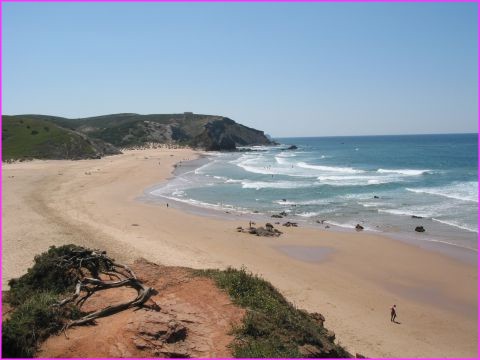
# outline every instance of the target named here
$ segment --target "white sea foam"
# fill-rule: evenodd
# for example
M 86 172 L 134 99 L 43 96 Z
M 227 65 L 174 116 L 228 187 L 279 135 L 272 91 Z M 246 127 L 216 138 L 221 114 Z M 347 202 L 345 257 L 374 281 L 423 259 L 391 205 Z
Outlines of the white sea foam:
M 475 228 L 466 224 L 460 224 L 456 222 L 447 220 L 443 220 L 435 218 L 432 218 L 432 220 L 447 225 L 454 227 L 455 227 L 471 232 L 478 233 L 478 228 Z
M 198 175 L 204 174 L 205 169 L 209 167 L 214 163 L 217 161 L 211 161 L 194 170 L 194 172 L 197 176 Z
M 398 174 L 408 176 L 416 176 L 425 174 L 431 172 L 431 170 L 427 170 L 407 169 L 378 169 L 377 171 L 378 173 L 389 174 Z
M 272 202 L 274 203 L 287 206 L 288 204 L 288 206 L 293 205 L 297 205 L 297 203 L 292 201 L 289 201 L 277 200 Z
M 307 187 L 311 186 L 311 184 L 291 181 L 280 181 L 276 182 L 258 181 L 253 181 L 243 180 L 242 183 L 242 188 L 251 189 L 255 189 L 257 190 L 265 188 L 288 189 Z
M 308 169 L 318 170 L 328 172 L 336 172 L 353 174 L 356 173 L 363 173 L 364 171 L 365 170 L 356 169 L 349 167 L 337 167 L 327 166 L 317 165 L 313 165 L 303 162 L 299 162 L 298 161 L 297 166 Z
M 389 183 L 402 181 L 402 179 L 398 177 L 380 176 L 375 175 L 371 176 L 365 176 L 359 175 L 355 176 L 347 175 L 343 176 L 339 175 L 330 175 L 326 176 L 318 176 L 317 178 L 322 185 L 343 186 L 358 186 L 373 185 Z
M 441 187 L 421 188 L 406 188 L 406 190 L 412 192 L 417 193 L 421 193 L 449 198 L 463 201 L 474 202 L 478 202 L 478 182 L 462 182 L 446 186 Z
M 320 215 L 320 212 L 306 212 L 304 213 L 298 213 L 295 215 L 302 217 L 311 218 L 309 217 L 314 217 Z
M 358 202 L 356 203 L 366 208 L 371 208 L 378 207 L 383 205 L 385 204 L 377 202 L 373 202 L 367 203 Z
M 419 211 L 410 209 L 378 209 L 379 214 L 380 213 L 385 213 L 394 215 L 407 216 L 411 217 L 412 216 L 417 216 L 425 218 L 430 218 L 432 215 L 432 213 Z
M 279 157 L 296 157 L 297 155 L 296 153 L 292 152 L 282 152 L 277 155 Z
M 283 165 L 289 164 L 289 161 L 284 157 L 279 156 L 275 156 L 275 159 L 278 164 Z
M 241 183 L 246 180 L 231 179 L 227 179 L 226 178 L 225 183 Z

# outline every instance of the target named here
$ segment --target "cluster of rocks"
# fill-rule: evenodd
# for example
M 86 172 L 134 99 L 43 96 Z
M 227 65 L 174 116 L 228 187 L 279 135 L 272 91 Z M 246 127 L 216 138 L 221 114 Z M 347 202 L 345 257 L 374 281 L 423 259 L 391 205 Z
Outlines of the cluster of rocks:
M 425 232 L 425 228 L 422 226 L 416 226 L 415 229 L 416 232 Z
M 273 218 L 282 218 L 288 215 L 288 213 L 284 211 L 283 211 L 278 214 L 274 214 L 270 216 Z
M 259 226 L 261 227 L 257 227 L 249 226 L 251 227 L 245 229 L 241 226 L 237 227 L 237 232 L 249 233 L 250 234 L 258 236 L 273 237 L 277 237 L 279 236 L 283 233 L 277 229 L 273 228 L 275 227 L 270 223 L 266 223 L 265 227 Z
M 290 227 L 298 227 L 298 224 L 294 222 L 286 221 L 288 222 L 286 222 L 281 226 Z

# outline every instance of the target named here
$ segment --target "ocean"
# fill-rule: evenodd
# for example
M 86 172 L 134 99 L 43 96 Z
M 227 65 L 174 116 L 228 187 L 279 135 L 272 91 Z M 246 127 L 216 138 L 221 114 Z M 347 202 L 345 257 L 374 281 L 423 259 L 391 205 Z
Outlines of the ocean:
M 171 181 L 148 190 L 149 196 L 176 201 L 198 207 L 240 214 L 269 216 L 283 212 L 288 214 L 282 221 L 295 221 L 305 225 L 343 229 L 354 229 L 356 224 L 362 225 L 366 231 L 385 233 L 392 236 L 449 245 L 477 252 L 478 220 L 478 207 L 477 134 L 446 134 L 439 135 L 367 136 L 345 137 L 276 138 L 281 145 L 275 146 L 257 146 L 242 148 L 240 152 L 214 153 L 192 163 L 180 163 Z M 414 228 L 421 225 L 426 229 L 425 233 L 415 233 Z M 291 145 L 296 145 L 296 149 L 286 150 Z

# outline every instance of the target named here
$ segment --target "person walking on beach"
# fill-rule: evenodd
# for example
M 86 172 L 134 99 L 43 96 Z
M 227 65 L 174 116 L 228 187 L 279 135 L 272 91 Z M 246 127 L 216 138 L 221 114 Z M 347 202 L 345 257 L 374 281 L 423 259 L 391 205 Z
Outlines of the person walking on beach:
M 396 311 L 396 305 L 394 304 L 391 308 L 391 322 L 395 322 L 396 316 L 397 316 Z

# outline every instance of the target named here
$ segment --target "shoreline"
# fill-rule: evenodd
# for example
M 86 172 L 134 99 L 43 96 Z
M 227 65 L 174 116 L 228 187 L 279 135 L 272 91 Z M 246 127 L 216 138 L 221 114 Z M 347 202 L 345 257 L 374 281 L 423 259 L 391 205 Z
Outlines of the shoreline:
M 198 158 L 190 160 L 186 163 L 181 163 L 191 169 L 185 171 L 179 171 L 178 167 L 174 168 L 170 177 L 159 183 L 144 189 L 143 195 L 137 198 L 138 201 L 161 205 L 168 203 L 174 203 L 180 210 L 195 215 L 225 220 L 232 220 L 232 218 L 247 222 L 250 220 L 254 221 L 271 222 L 270 223 L 291 221 L 299 223 L 303 227 L 318 230 L 326 230 L 324 226 L 317 225 L 310 221 L 304 218 L 296 216 L 287 216 L 281 219 L 276 219 L 264 213 L 243 212 L 233 208 L 219 208 L 197 205 L 189 201 L 162 195 L 152 195 L 151 192 L 164 187 L 170 181 L 179 176 L 188 172 L 194 171 L 208 162 L 200 163 L 198 161 L 213 161 L 208 159 L 209 154 L 201 153 Z M 389 232 L 381 230 L 364 229 L 361 233 L 383 236 L 392 240 L 399 241 L 415 246 L 422 249 L 438 253 L 472 265 L 477 265 L 478 261 L 478 250 L 464 246 L 439 240 L 431 237 L 423 238 L 425 234 L 411 234 L 404 232 Z M 353 228 L 349 228 L 334 224 L 325 219 L 324 223 L 330 227 L 328 231 L 339 232 L 344 232 L 352 234 L 359 233 Z
M 477 357 L 477 267 L 377 234 L 341 232 L 306 228 L 280 228 L 285 233 L 278 238 L 263 238 L 235 232 L 236 226 L 245 225 L 242 219 L 216 219 L 190 214 L 181 209 L 137 201 L 145 189 L 169 178 L 176 162 L 199 154 L 191 150 L 148 149 L 131 151 L 97 160 L 65 161 L 34 161 L 29 163 L 3 164 L 4 213 L 2 283 L 5 287 L 7 278 L 20 276 L 31 264 L 34 255 L 47 250 L 48 246 L 69 243 L 104 249 L 119 260 L 130 262 L 140 257 L 162 264 L 204 268 L 245 267 L 270 281 L 297 307 L 324 314 L 327 327 L 335 331 L 338 340 L 353 353 L 358 352 L 371 357 Z M 329 248 L 328 253 L 319 255 L 311 261 L 304 261 L 277 250 L 277 246 L 297 246 L 306 251 L 312 248 Z M 392 325 L 389 321 L 388 307 L 397 303 L 401 325 Z

